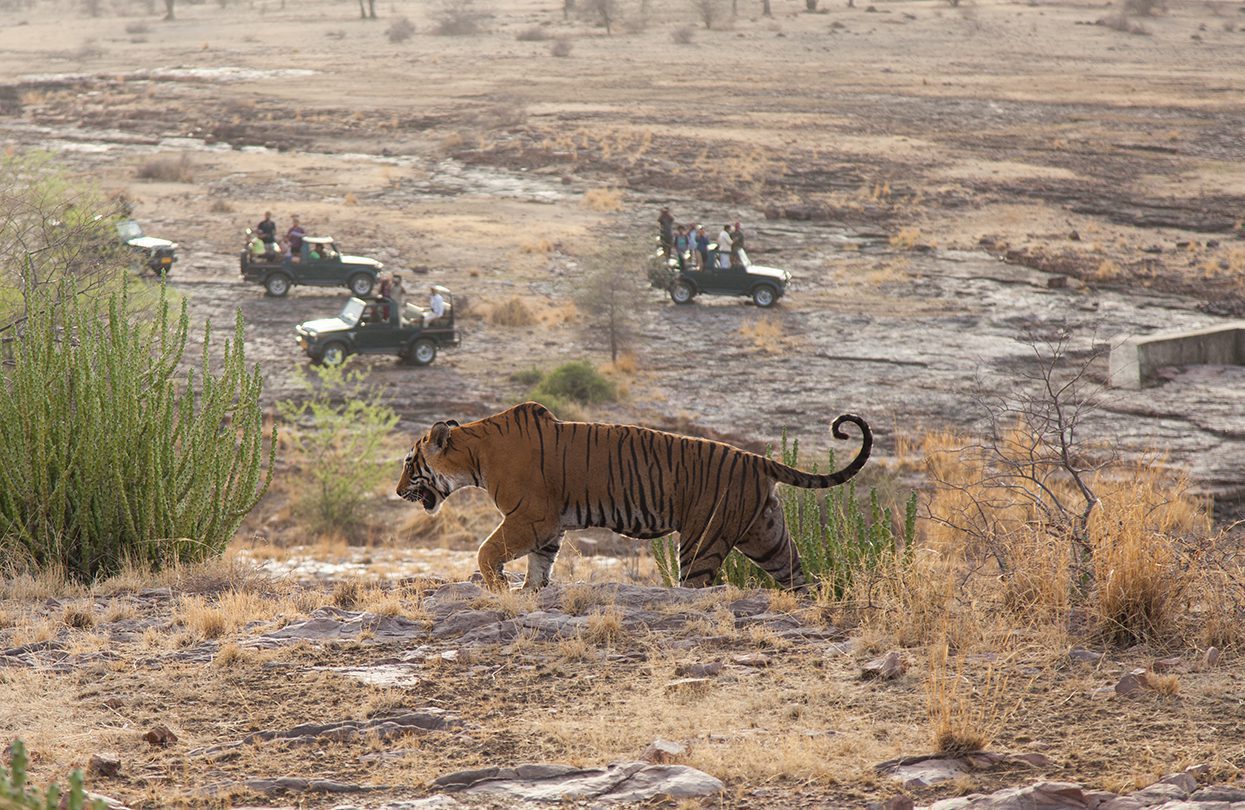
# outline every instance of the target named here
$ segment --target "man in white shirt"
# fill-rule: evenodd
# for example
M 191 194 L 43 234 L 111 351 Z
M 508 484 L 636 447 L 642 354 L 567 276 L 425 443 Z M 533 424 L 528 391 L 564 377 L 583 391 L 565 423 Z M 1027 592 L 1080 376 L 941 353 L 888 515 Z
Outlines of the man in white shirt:
M 730 269 L 731 265 L 731 237 L 729 229 L 729 225 L 724 225 L 718 236 L 717 243 L 718 254 L 717 265 L 718 269 Z
M 429 302 L 429 309 L 425 314 L 425 326 L 427 326 L 433 321 L 442 317 L 446 311 L 446 301 L 436 287 L 432 287 Z

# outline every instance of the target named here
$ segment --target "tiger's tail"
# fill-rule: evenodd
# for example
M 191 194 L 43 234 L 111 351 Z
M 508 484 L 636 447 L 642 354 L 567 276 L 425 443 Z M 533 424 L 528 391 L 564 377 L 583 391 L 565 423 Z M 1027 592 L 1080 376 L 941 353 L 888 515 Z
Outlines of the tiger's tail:
M 863 434 L 861 447 L 854 459 L 845 467 L 833 473 L 824 475 L 811 474 L 770 459 L 765 459 L 765 469 L 770 476 L 780 482 L 799 487 L 819 489 L 841 485 L 856 475 L 869 458 L 872 446 L 872 433 L 867 423 L 859 416 L 849 413 L 838 416 L 834 421 L 831 428 L 832 435 L 838 440 L 845 440 L 850 437 L 840 428 L 844 422 L 850 422 L 858 426 Z

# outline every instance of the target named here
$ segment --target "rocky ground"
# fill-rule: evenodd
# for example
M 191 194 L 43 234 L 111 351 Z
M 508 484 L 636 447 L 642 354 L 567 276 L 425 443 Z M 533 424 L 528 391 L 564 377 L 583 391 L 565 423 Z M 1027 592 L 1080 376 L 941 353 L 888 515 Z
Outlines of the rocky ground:
M 1 4 L 0 146 L 47 149 L 66 170 L 129 198 L 146 230 L 182 245 L 171 283 L 196 320 L 226 325 L 242 310 L 249 358 L 262 364 L 267 402 L 301 396 L 292 325 L 339 310 L 343 292 L 303 289 L 273 300 L 235 274 L 242 231 L 271 209 L 283 229 L 292 215 L 415 280 L 448 284 L 459 297 L 464 344 L 424 369 L 364 360 L 410 436 L 436 419 L 482 417 L 527 395 L 510 373 L 584 357 L 605 364 L 604 342 L 572 301 L 593 250 L 615 238 L 647 243 L 660 204 L 683 220 L 744 222 L 753 259 L 792 270 L 791 293 L 769 312 L 726 298 L 677 307 L 656 290 L 640 291 L 626 362 L 609 369 L 625 395 L 591 416 L 714 435 L 759 450 L 789 428 L 818 459 L 834 413 L 857 410 L 880 437 L 871 480 L 915 486 L 910 448 L 929 432 L 978 428 L 974 387 L 1009 392 L 1036 364 L 1025 336 L 1069 335 L 1069 356 L 1104 382 L 1102 351 L 1119 335 L 1220 324 L 1245 313 L 1245 171 L 1238 3 L 1173 4 L 1131 34 L 1103 24 L 1117 9 L 1084 3 L 884 2 L 801 13 L 804 3 L 775 0 L 772 20 L 745 3 L 737 19 L 708 30 L 673 3 L 606 34 L 586 19 L 561 20 L 560 3 L 497 0 L 476 37 L 433 36 L 433 5 L 380 8 L 381 21 L 357 21 L 353 5 L 307 0 L 292 21 L 273 4 L 180 4 L 175 22 L 119 0 L 92 17 L 64 2 Z M 864 621 L 782 595 L 661 590 L 643 550 L 612 537 L 580 537 L 559 563 L 559 585 L 537 597 L 485 595 L 467 581 L 491 508 L 460 495 L 433 530 L 403 505 L 380 501 L 374 545 L 307 536 L 286 501 L 299 481 L 282 465 L 270 499 L 247 522 L 233 557 L 241 568 L 115 581 L 86 591 L 10 577 L 0 591 L 0 734 L 27 740 L 38 780 L 90 765 L 90 787 L 130 806 L 510 807 L 551 797 L 710 806 L 1211 808 L 1241 803 L 1240 661 L 1193 638 L 1174 648 L 1120 648 L 1022 627 L 994 648 L 965 648 L 948 698 L 922 645 L 900 643 L 895 613 Z M 1130 455 L 1163 454 L 1231 521 L 1245 500 L 1241 367 L 1173 368 L 1162 385 L 1141 392 L 1105 391 L 1087 429 Z M 932 756 L 932 708 L 949 704 L 991 732 L 986 753 Z M 500 326 L 489 314 L 517 295 L 534 310 L 529 326 Z M 410 42 L 389 42 L 384 30 L 404 12 L 417 29 Z M 140 178 L 153 160 L 182 161 L 181 177 Z M 989 601 L 973 607 L 984 621 L 1000 615 Z M 573 44 L 569 58 L 550 53 L 559 37 Z M 671 40 L 690 21 L 690 44 Z
M 380 808 L 525 806 L 559 798 L 588 806 L 695 798 L 708 807 L 842 806 L 931 807 L 1224 808 L 1245 798 L 1226 760 L 1241 742 L 1234 684 L 1242 674 L 1215 649 L 1159 657 L 1141 646 L 1118 654 L 1085 649 L 974 656 L 964 673 L 977 703 L 991 700 L 990 684 L 1004 678 L 1024 683 L 1025 706 L 977 705 L 1002 717 L 989 752 L 932 756 L 924 717 L 931 692 L 912 651 L 885 648 L 883 639 L 843 628 L 822 607 L 784 595 L 714 589 L 692 591 L 605 582 L 556 585 L 538 594 L 489 595 L 472 583 L 413 576 L 375 587 L 370 579 L 347 577 L 296 586 L 241 563 L 184 572 L 163 584 L 113 580 L 89 593 L 36 597 L 46 586 L 23 578 L 8 583 L 0 641 L 0 681 L 9 697 L 0 709 L 0 727 L 18 721 L 35 757 L 87 764 L 91 790 L 136 808 L 222 805 Z

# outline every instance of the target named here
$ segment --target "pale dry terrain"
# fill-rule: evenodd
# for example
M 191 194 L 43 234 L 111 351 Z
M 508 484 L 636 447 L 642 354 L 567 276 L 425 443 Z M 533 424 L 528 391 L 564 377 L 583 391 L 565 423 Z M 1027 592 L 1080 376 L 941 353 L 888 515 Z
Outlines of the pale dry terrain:
M 613 376 L 625 396 L 589 415 L 718 436 L 759 450 L 789 428 L 820 458 L 830 417 L 852 409 L 871 421 L 885 461 L 869 468 L 888 495 L 919 481 L 924 466 L 904 451 L 928 431 L 977 425 L 967 387 L 978 375 L 1004 388 L 1033 363 L 1022 333 L 1071 330 L 1072 357 L 1086 358 L 1118 334 L 1218 324 L 1245 313 L 1245 103 L 1245 16 L 1239 3 L 1175 2 L 1132 34 L 1094 23 L 1118 11 L 1106 3 L 835 2 L 810 15 L 794 0 L 775 0 L 771 19 L 751 0 L 707 31 L 687 3 L 656 4 L 642 21 L 637 0 L 612 35 L 550 1 L 493 0 L 475 36 L 434 36 L 435 3 L 381 3 L 370 22 L 350 2 L 181 3 L 172 22 L 139 3 L 103 0 L 96 18 L 75 3 L 0 3 L 0 147 L 49 149 L 66 168 L 130 199 L 146 230 L 181 243 L 172 281 L 196 320 L 246 317 L 248 357 L 263 363 L 268 402 L 298 395 L 293 324 L 338 310 L 344 290 L 301 289 L 275 300 L 236 276 L 243 231 L 271 209 L 283 231 L 292 215 L 423 284 L 445 283 L 460 296 L 464 344 L 421 370 L 384 358 L 363 361 L 403 420 L 389 459 L 433 419 L 481 417 L 525 397 L 511 372 L 583 358 L 605 365 L 604 343 L 572 302 L 588 255 L 618 239 L 651 241 L 661 204 L 683 221 L 743 221 L 754 260 L 792 270 L 790 294 L 768 313 L 735 299 L 701 299 L 683 308 L 651 289 L 635 308 L 637 335 Z M 122 755 L 120 775 L 90 778 L 92 788 L 142 808 L 264 802 L 245 779 L 289 776 L 384 788 L 347 798 L 304 790 L 269 803 L 320 807 L 426 796 L 431 778 L 460 768 L 548 761 L 590 766 L 636 757 L 659 736 L 687 745 L 677 760 L 724 779 L 728 791 L 710 807 L 857 806 L 907 790 L 919 801 L 1052 779 L 1123 792 L 1200 763 L 1203 783 L 1235 779 L 1244 757 L 1237 634 L 1209 632 L 1192 578 L 1178 600 L 1199 620 L 1159 642 L 1110 644 L 1078 610 L 1021 622 L 988 578 L 951 595 L 904 580 L 887 601 L 832 604 L 718 591 L 628 623 L 603 582 L 657 583 L 651 560 L 637 545 L 594 534 L 558 564 L 561 588 L 547 598 L 583 621 L 563 636 L 527 628 L 468 643 L 460 630 L 436 635 L 435 592 L 471 575 L 472 549 L 495 518 L 478 498 L 450 504 L 437 523 L 380 494 L 362 546 L 310 535 L 290 506 L 299 471 L 283 463 L 272 494 L 247 523 L 227 566 L 162 578 L 135 577 L 85 590 L 7 579 L 0 594 L 1 736 L 26 738 L 43 781 L 108 750 Z M 1164 450 L 1227 522 L 1245 503 L 1245 368 L 1180 368 L 1158 389 L 1111 393 L 1089 427 L 1130 454 Z M 1046 764 L 1003 763 L 932 788 L 904 788 L 873 770 L 882 760 L 933 752 L 938 708 L 950 706 L 987 734 L 990 751 L 1043 755 Z M 433 707 L 463 722 L 449 731 L 201 750 L 308 723 L 367 722 Z M 326 608 L 370 615 L 338 640 L 264 641 Z M 528 598 L 476 596 L 458 607 L 511 620 L 549 608 Z M 908 667 L 895 681 L 861 680 L 861 664 L 894 648 Z M 517 295 L 535 314 L 528 326 L 499 325 L 489 315 Z M 137 171 L 158 158 L 186 162 L 182 178 L 142 181 Z M 1126 696 L 1111 688 L 1134 667 L 1170 675 Z M 692 664 L 722 664 L 701 682 L 675 687 Z M 178 736 L 167 748 L 141 741 L 160 722 Z M 405 14 L 417 32 L 396 44 L 384 32 Z M 927 582 L 953 589 L 959 574 L 940 569 Z M 1106 655 L 1068 657 L 1077 645 Z

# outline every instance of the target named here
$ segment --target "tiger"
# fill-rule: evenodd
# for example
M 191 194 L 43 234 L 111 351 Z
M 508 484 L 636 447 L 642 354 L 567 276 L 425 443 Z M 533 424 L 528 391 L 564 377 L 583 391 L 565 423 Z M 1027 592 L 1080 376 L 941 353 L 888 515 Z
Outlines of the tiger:
M 777 482 L 804 488 L 827 488 L 843 484 L 859 472 L 870 456 L 873 435 L 866 421 L 854 414 L 840 414 L 830 427 L 836 440 L 850 438 L 840 427 L 847 421 L 861 429 L 861 447 L 849 465 L 829 475 L 811 474 L 725 443 L 630 425 L 558 420 L 544 405 L 530 401 L 465 425 L 453 420 L 438 421 L 416 441 L 404 460 L 396 494 L 434 514 L 454 491 L 469 487 L 485 488 L 504 519 L 479 547 L 477 563 L 486 588 L 504 590 L 503 565 L 527 554 L 528 566 L 522 589 L 537 590 L 549 584 L 551 570 L 566 530 L 601 527 L 641 540 L 679 533 L 679 583 L 686 588 L 712 585 L 727 554 L 736 548 L 787 590 L 807 590 L 797 550 L 790 537 L 776 490 Z

